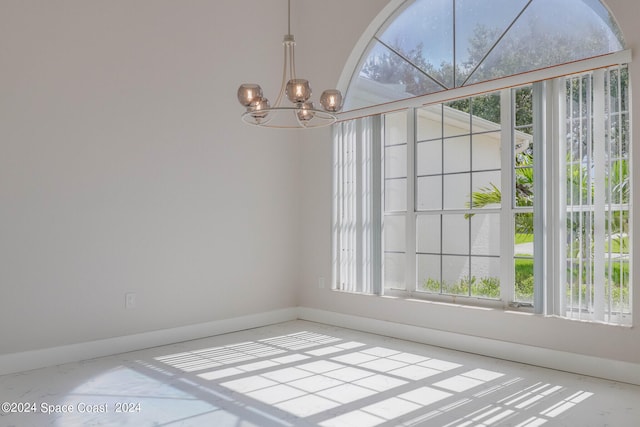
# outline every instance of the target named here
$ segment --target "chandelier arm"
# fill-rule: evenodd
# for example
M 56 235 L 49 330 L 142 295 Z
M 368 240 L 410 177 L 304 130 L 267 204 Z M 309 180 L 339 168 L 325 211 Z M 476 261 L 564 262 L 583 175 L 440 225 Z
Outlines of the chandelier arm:
M 305 127 L 306 127 L 305 123 L 302 122 L 299 117 L 297 111 L 294 111 L 293 114 L 295 119 L 298 124 L 298 126 Z
M 287 44 L 285 41 L 284 46 L 284 58 L 283 69 L 282 80 L 279 94 L 274 105 L 274 107 L 279 107 L 285 92 L 286 83 L 287 81 L 286 77 L 287 69 Z
M 291 68 L 289 75 L 290 75 L 292 79 L 296 79 L 296 57 L 295 42 L 294 43 L 293 40 L 289 46 L 289 65 Z
M 307 129 L 328 126 L 336 122 L 338 120 L 334 114 L 324 111 L 316 109 L 308 109 L 307 111 L 313 114 L 313 117 L 306 121 L 300 119 L 297 113 L 300 111 L 298 107 L 293 106 L 291 107 L 267 108 L 261 111 L 266 114 L 266 117 L 256 117 L 249 111 L 245 112 L 241 117 L 244 123 L 254 126 L 268 128 L 291 129 L 298 129 L 305 128 Z M 293 114 L 293 120 L 286 118 L 290 118 Z

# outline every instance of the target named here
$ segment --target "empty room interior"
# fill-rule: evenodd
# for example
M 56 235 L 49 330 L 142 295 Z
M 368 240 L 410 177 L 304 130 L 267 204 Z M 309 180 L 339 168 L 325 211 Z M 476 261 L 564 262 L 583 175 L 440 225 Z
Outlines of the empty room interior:
M 640 217 L 633 209 L 639 152 L 633 126 L 640 118 L 640 59 L 640 4 L 633 0 L 35 0 L 0 0 L 0 427 L 151 426 L 199 427 L 542 426 L 636 426 L 640 417 L 640 291 L 635 249 Z

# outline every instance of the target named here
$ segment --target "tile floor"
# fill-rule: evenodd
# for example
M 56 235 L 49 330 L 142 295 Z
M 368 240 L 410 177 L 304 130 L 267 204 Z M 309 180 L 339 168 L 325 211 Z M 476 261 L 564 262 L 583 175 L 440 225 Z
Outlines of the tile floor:
M 303 321 L 295 321 L 167 346 L 0 377 L 0 402 L 14 402 L 12 410 L 36 410 L 35 414 L 0 411 L 0 427 L 152 426 L 233 427 L 319 426 L 323 427 L 416 426 L 452 427 L 475 426 L 603 426 L 630 427 L 640 425 L 640 387 L 524 365 Z

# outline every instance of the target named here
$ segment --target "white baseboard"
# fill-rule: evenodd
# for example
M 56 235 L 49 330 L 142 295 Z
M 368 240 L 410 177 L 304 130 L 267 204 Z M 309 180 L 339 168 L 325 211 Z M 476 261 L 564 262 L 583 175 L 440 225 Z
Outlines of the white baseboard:
M 298 319 L 305 320 L 377 334 L 481 355 L 563 371 L 633 384 L 640 385 L 640 364 L 607 359 L 567 352 L 466 335 L 380 320 L 349 315 L 304 307 L 298 307 Z
M 362 331 L 507 360 L 584 375 L 640 385 L 640 364 L 619 361 L 489 339 L 380 320 L 303 307 L 284 309 L 193 325 L 38 350 L 0 355 L 0 375 L 8 374 L 111 355 L 249 329 L 298 319 L 305 320 Z
M 165 345 L 258 327 L 297 319 L 297 308 L 287 308 L 278 310 L 204 323 L 113 338 L 30 351 L 0 355 L 0 375 L 8 374 L 73 362 L 101 357 Z

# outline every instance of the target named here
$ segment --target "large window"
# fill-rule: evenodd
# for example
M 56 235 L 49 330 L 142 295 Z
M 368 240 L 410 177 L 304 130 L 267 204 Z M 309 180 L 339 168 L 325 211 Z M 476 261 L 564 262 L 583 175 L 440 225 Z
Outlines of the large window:
M 376 118 L 360 119 L 340 124 L 336 130 L 336 182 L 341 188 L 335 200 L 348 203 L 336 208 L 336 261 L 342 262 L 335 286 L 344 290 L 428 298 L 463 303 L 520 307 L 544 314 L 622 324 L 630 323 L 631 307 L 629 265 L 630 158 L 629 151 L 628 71 L 624 65 L 431 105 L 384 114 Z
M 620 324 L 631 324 L 630 237 L 631 181 L 629 79 L 626 64 L 631 59 L 614 19 L 598 0 L 409 0 L 401 2 L 375 33 L 355 67 L 346 96 L 347 117 L 368 116 L 345 121 L 335 126 L 334 288 L 347 291 L 415 297 L 463 303 L 517 308 L 542 314 Z

